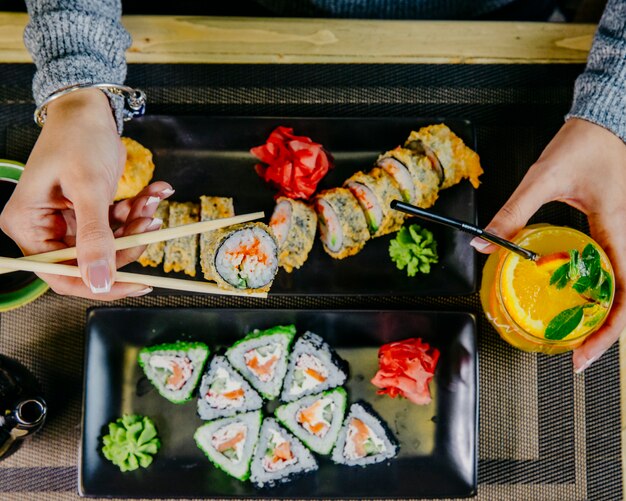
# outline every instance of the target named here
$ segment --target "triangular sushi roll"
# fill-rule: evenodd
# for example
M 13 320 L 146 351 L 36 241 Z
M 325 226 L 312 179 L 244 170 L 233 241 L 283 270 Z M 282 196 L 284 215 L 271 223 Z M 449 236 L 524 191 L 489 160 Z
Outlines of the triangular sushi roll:
M 347 397 L 345 390 L 341 387 L 323 393 L 304 397 L 294 402 L 280 406 L 276 409 L 275 414 L 279 422 L 287 428 L 311 450 L 323 455 L 329 454 L 334 446 L 342 426 L 345 414 Z
M 257 393 L 239 373 L 235 371 L 223 356 L 215 356 L 211 361 L 209 368 L 203 377 L 200 387 L 198 399 L 198 414 L 201 419 L 210 420 L 232 416 L 239 413 L 260 409 L 264 403 Z
M 337 357 L 328 344 L 318 335 L 307 331 L 295 344 L 290 361 L 281 397 L 282 401 L 289 402 L 308 395 L 318 393 L 341 385 L 346 381 L 345 362 Z
M 263 423 L 251 467 L 251 482 L 258 487 L 270 487 L 276 484 L 291 481 L 296 474 L 318 470 L 318 464 L 309 450 L 296 438 L 283 428 L 272 418 L 266 418 Z
M 232 417 L 211 421 L 198 428 L 194 434 L 194 438 L 198 446 L 215 466 L 230 475 L 242 481 L 247 480 L 250 474 L 250 466 L 255 447 L 258 440 L 262 417 L 261 411 L 254 411 Z
M 239 371 L 264 398 L 271 400 L 277 397 L 280 393 L 287 368 L 287 361 L 291 345 L 297 331 L 293 324 L 288 326 L 278 326 L 265 330 L 255 330 L 226 351 L 226 355 L 232 366 Z
M 334 449 L 331 458 L 336 463 L 352 466 L 358 465 L 363 466 L 376 463 L 395 457 L 398 451 L 396 440 L 386 428 L 386 424 L 370 409 L 359 403 L 355 403 L 350 407 L 350 411 L 345 421 Z
M 206 344 L 198 342 L 180 342 L 165 344 L 142 348 L 138 355 L 138 361 L 147 377 L 161 395 L 173 403 L 178 404 L 188 401 L 192 398 L 192 394 L 197 385 L 209 354 L 209 349 Z

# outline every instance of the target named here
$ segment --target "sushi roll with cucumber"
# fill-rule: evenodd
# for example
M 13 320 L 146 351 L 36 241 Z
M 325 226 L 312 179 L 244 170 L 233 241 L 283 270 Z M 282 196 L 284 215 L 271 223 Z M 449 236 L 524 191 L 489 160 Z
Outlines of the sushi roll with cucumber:
M 254 450 L 258 440 L 262 419 L 261 411 L 254 411 L 227 418 L 219 419 L 206 423 L 197 429 L 194 435 L 196 443 L 214 465 L 229 475 L 242 481 L 248 480 L 250 473 L 250 467 Z
M 311 332 L 307 332 L 296 341 L 290 360 L 281 397 L 282 401 L 289 402 L 310 394 L 318 393 L 328 389 L 340 386 L 346 381 L 346 369 L 347 364 L 337 356 L 326 342 L 318 335 Z
M 278 326 L 265 330 L 255 330 L 229 348 L 226 353 L 226 357 L 233 367 L 249 381 L 252 386 L 266 399 L 273 400 L 280 394 L 287 368 L 287 362 L 291 346 L 296 334 L 296 329 L 294 325 Z
M 204 265 L 205 278 L 216 281 L 217 285 L 225 289 L 254 292 L 267 292 L 270 288 L 278 269 L 278 245 L 273 233 L 269 227 L 262 223 L 245 223 L 209 232 L 202 258 Z
M 233 199 L 228 197 L 206 196 L 200 196 L 200 220 L 205 221 L 214 220 L 232 217 L 235 215 Z M 209 263 L 210 259 L 210 255 L 207 251 L 207 247 L 211 232 L 206 232 L 200 235 L 200 262 L 203 274 L 206 279 L 212 276 Z
M 263 422 L 259 438 L 252 463 L 250 480 L 256 487 L 263 488 L 290 481 L 297 475 L 317 470 L 319 466 L 312 454 L 301 442 L 282 427 L 273 418 L 266 418 Z
M 315 395 L 311 395 L 281 406 L 276 409 L 275 414 L 278 421 L 289 430 L 311 450 L 323 455 L 330 454 L 340 432 L 345 414 L 347 398 L 346 391 L 341 387 Z
M 228 362 L 224 356 L 214 356 L 210 363 L 209 368 L 202 379 L 199 392 L 197 408 L 199 417 L 204 420 L 210 420 L 232 416 L 239 413 L 260 409 L 263 404 L 261 397 L 250 385 Z
M 351 466 L 364 466 L 384 461 L 396 456 L 398 452 L 398 446 L 396 440 L 388 430 L 386 425 L 374 411 L 359 403 L 353 403 L 341 430 L 337 441 L 332 453 L 331 459 L 336 463 Z
M 398 231 L 404 222 L 405 215 L 399 211 L 391 209 L 390 205 L 393 200 L 401 200 L 402 196 L 400 191 L 391 178 L 383 169 L 375 167 L 368 173 L 358 172 L 345 181 L 344 186 L 350 190 L 357 200 L 366 217 L 370 233 L 372 238 Z
M 175 343 L 162 344 L 141 349 L 138 355 L 138 362 L 146 376 L 162 396 L 173 403 L 178 404 L 191 400 L 192 394 L 198 383 L 209 354 L 209 349 L 206 344 L 199 342 L 184 342 L 180 341 Z
M 277 240 L 279 248 L 279 265 L 290 273 L 295 268 L 300 268 L 306 261 L 314 242 L 317 224 L 317 216 L 314 210 L 307 204 L 301 201 L 279 196 L 269 224 Z
M 347 188 L 333 188 L 319 193 L 315 200 L 315 209 L 317 213 L 321 240 L 325 251 L 333 258 L 340 259 L 356 254 L 361 250 L 370 237 L 366 218 L 356 198 Z
M 441 177 L 440 188 L 445 189 L 458 183 L 463 179 L 468 178 L 473 186 L 477 189 L 480 183 L 478 178 L 483 172 L 478 154 L 471 149 L 455 134 L 444 124 L 439 124 L 423 127 L 418 131 L 412 131 L 404 146 L 417 154 L 425 155 Z

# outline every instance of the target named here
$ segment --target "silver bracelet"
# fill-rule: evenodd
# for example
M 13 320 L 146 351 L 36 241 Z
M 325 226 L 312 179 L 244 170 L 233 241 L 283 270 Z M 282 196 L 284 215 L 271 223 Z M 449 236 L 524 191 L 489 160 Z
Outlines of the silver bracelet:
M 34 113 L 34 120 L 39 126 L 43 126 L 45 122 L 47 114 L 47 108 L 50 103 L 63 96 L 82 89 L 91 88 L 96 88 L 101 90 L 124 98 L 123 120 L 127 121 L 139 116 L 143 116 L 145 112 L 146 100 L 146 96 L 145 92 L 139 89 L 135 89 L 125 85 L 106 83 L 94 83 L 86 84 L 76 84 L 59 89 L 47 97 L 36 109 Z

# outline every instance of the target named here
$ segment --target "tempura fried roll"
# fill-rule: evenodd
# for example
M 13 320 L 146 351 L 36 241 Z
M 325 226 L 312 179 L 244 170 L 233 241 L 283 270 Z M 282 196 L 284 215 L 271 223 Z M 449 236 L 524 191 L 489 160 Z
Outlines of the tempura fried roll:
M 139 258 L 138 261 L 142 266 L 147 267 L 147 266 L 156 267 L 162 263 L 164 257 L 165 241 L 149 244 L 142 254 Z M 166 200 L 162 200 L 159 204 L 153 218 L 162 219 L 161 229 L 164 229 L 168 227 L 169 211 L 169 202 Z
M 279 250 L 279 264 L 288 272 L 301 267 L 306 261 L 314 242 L 317 224 L 317 216 L 314 210 L 307 204 L 301 201 L 279 196 L 269 224 L 278 242 Z
M 233 203 L 233 199 L 228 197 L 204 196 L 200 196 L 201 208 L 201 221 L 206 221 L 232 217 L 235 215 Z M 207 246 L 210 232 L 206 232 L 200 235 L 200 261 L 202 270 L 204 277 L 210 280 L 214 280 L 211 276 L 210 266 L 208 258 Z
M 194 278 L 196 274 L 197 249 L 198 243 L 198 235 L 191 235 L 170 240 L 165 243 L 165 251 L 164 268 L 165 272 L 175 271 L 176 272 L 182 272 Z M 199 204 L 188 202 L 184 203 L 178 202 L 170 202 L 169 221 L 169 227 L 175 227 L 198 222 L 199 218 Z

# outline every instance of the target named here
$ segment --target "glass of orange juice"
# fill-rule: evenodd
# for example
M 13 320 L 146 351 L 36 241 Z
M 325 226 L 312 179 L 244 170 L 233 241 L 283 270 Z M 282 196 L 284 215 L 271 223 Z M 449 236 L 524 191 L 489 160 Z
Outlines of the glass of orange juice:
M 605 320 L 613 302 L 615 277 L 610 261 L 599 245 L 587 235 L 571 228 L 546 225 L 533 225 L 522 230 L 512 241 L 542 256 L 534 262 L 502 249 L 490 255 L 484 268 L 480 296 L 482 305 L 488 319 L 503 339 L 513 346 L 522 350 L 552 354 L 560 353 L 575 349 L 582 344 L 586 337 L 597 330 Z

